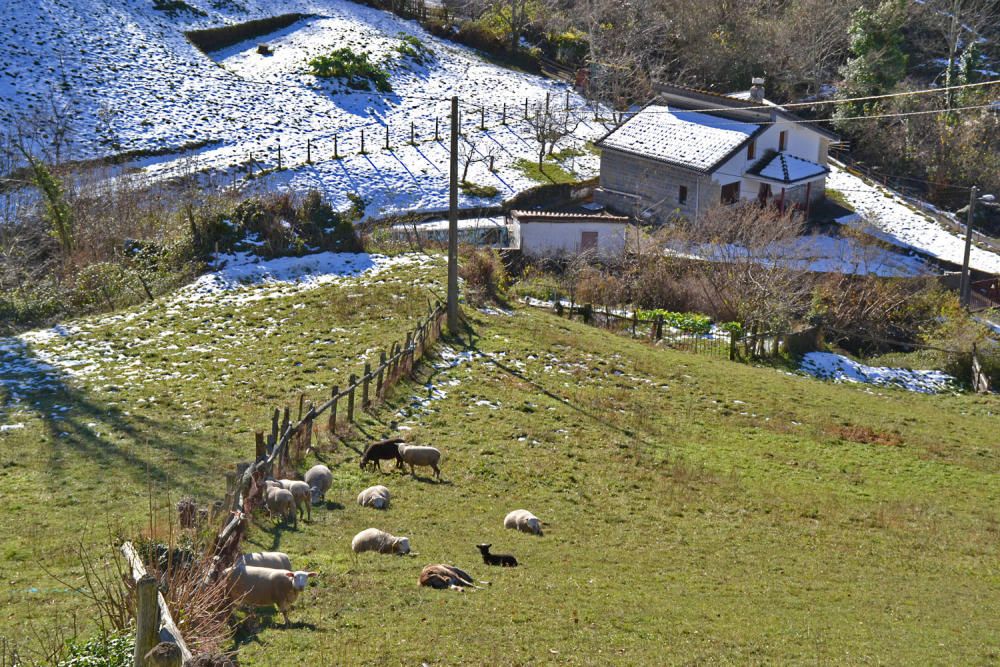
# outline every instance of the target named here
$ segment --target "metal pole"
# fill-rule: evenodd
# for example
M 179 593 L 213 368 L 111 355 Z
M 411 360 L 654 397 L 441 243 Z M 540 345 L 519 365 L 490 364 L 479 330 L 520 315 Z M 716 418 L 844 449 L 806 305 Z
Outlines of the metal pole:
M 449 223 L 447 295 L 448 318 L 448 329 L 453 334 L 458 333 L 458 302 L 457 259 L 458 211 L 458 145 L 459 129 L 458 106 L 458 96 L 452 96 L 451 103 L 450 172 L 449 195 Z
M 972 238 L 972 230 L 975 206 L 978 196 L 978 188 L 974 185 L 970 191 L 970 200 L 967 221 L 967 225 L 961 281 L 960 294 L 960 300 L 963 307 L 968 308 L 970 297 L 970 270 L 969 266 Z

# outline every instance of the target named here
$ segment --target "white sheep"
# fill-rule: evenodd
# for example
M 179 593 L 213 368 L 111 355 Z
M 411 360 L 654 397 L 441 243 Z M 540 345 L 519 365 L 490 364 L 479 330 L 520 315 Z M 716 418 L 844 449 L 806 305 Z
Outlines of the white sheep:
M 304 474 L 304 479 L 310 488 L 312 505 L 318 504 L 324 501 L 326 493 L 332 485 L 333 477 L 332 473 L 328 467 L 319 463 Z
M 382 485 L 376 485 L 363 490 L 358 496 L 357 500 L 358 504 L 364 507 L 372 507 L 376 509 L 387 509 L 390 501 L 390 494 L 388 488 Z
M 537 535 L 542 535 L 541 524 L 540 520 L 530 512 L 528 510 L 518 509 L 507 514 L 504 520 L 504 527 L 508 529 L 513 529 Z
M 357 534 L 353 539 L 351 545 L 352 551 L 356 554 L 368 551 L 374 551 L 381 554 L 393 554 L 404 555 L 410 552 L 409 538 L 405 537 L 396 537 L 379 529 L 369 528 Z
M 295 500 L 293 494 L 289 491 L 280 487 L 271 485 L 267 485 L 264 490 L 265 496 L 265 504 L 270 516 L 272 519 L 276 516 L 280 517 L 284 520 L 291 514 L 293 522 L 297 524 L 295 509 Z
M 230 599 L 235 605 L 251 607 L 268 607 L 276 605 L 284 617 L 285 625 L 289 624 L 287 611 L 307 585 L 309 577 L 316 576 L 316 572 L 296 571 L 250 566 L 235 566 L 226 569 L 224 573 L 228 578 Z
M 291 492 L 294 498 L 296 508 L 300 517 L 304 514 L 307 521 L 311 521 L 311 490 L 309 484 L 303 481 L 286 479 L 279 480 L 267 480 L 266 483 L 270 486 L 277 486 Z
M 292 570 L 290 559 L 287 554 L 280 552 L 253 552 L 255 553 L 242 554 L 237 560 L 236 566 L 250 566 L 273 569 Z
M 408 445 L 404 443 L 398 445 L 398 450 L 403 463 L 409 463 L 411 467 L 411 474 L 415 474 L 415 466 L 428 466 L 433 469 L 435 477 L 440 481 L 440 471 L 438 467 L 441 457 L 440 451 L 434 447 L 426 446 Z

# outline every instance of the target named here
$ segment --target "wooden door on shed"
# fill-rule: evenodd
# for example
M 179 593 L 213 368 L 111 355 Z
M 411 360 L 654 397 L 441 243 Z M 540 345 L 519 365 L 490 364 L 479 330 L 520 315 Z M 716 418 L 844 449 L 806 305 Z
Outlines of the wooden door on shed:
M 580 251 L 583 252 L 591 250 L 597 250 L 598 244 L 598 232 L 594 231 L 585 231 L 581 233 Z

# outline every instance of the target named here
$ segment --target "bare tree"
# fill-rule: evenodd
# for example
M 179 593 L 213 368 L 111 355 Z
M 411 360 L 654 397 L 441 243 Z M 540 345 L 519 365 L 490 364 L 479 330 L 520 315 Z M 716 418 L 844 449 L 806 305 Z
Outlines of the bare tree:
M 945 48 L 946 57 L 945 86 L 954 85 L 958 56 L 963 44 L 972 44 L 980 37 L 984 30 L 993 27 L 1000 18 L 1000 7 L 995 0 L 926 0 L 922 5 L 925 15 L 925 24 L 939 35 Z M 948 91 L 946 107 L 950 110 L 954 104 L 954 91 Z
M 547 100 L 546 103 L 537 105 L 533 114 L 528 118 L 532 137 L 537 143 L 538 168 L 544 173 L 543 163 L 546 156 L 553 153 L 558 142 L 562 139 L 574 133 L 581 121 L 568 109 L 553 109 Z
M 467 135 L 463 135 L 459 144 L 459 161 L 462 165 L 462 175 L 460 181 L 464 183 L 468 181 L 468 174 L 470 167 L 474 164 L 480 163 L 485 165 L 492 171 L 494 163 L 499 153 L 499 148 L 495 143 L 491 143 L 483 149 L 479 140 L 470 140 Z
M 788 248 L 802 233 L 804 224 L 801 214 L 790 210 L 782 212 L 775 207 L 761 207 L 755 203 L 714 207 L 697 219 L 678 226 L 666 239 L 667 251 L 700 259 L 692 264 L 693 270 L 701 276 L 700 285 L 715 314 L 750 326 L 785 327 L 806 309 L 811 296 L 811 284 L 801 267 L 787 261 Z

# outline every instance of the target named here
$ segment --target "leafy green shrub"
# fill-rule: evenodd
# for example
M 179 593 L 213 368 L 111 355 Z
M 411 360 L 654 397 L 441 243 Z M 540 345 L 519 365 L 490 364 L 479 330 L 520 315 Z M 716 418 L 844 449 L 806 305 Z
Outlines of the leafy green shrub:
M 640 320 L 652 321 L 661 316 L 665 325 L 687 333 L 703 334 L 710 333 L 712 326 L 711 318 L 705 315 L 694 313 L 682 313 L 669 311 L 662 309 L 653 309 L 649 310 L 639 309 L 635 312 Z
M 421 65 L 426 64 L 432 61 L 434 57 L 433 51 L 428 47 L 416 36 L 403 33 L 397 33 L 402 42 L 394 49 L 403 57 L 411 60 L 416 64 Z
M 92 639 L 84 643 L 70 642 L 67 646 L 64 659 L 58 663 L 58 667 L 130 667 L 133 663 L 133 655 L 135 643 L 134 637 L 129 634 L 109 634 Z
M 371 90 L 372 84 L 378 92 L 386 93 L 392 90 L 389 80 L 389 74 L 381 64 L 371 62 L 367 53 L 356 53 L 348 47 L 343 47 L 325 55 L 317 56 L 308 62 L 313 75 L 325 78 L 338 78 L 343 80 L 348 87 L 359 90 Z

